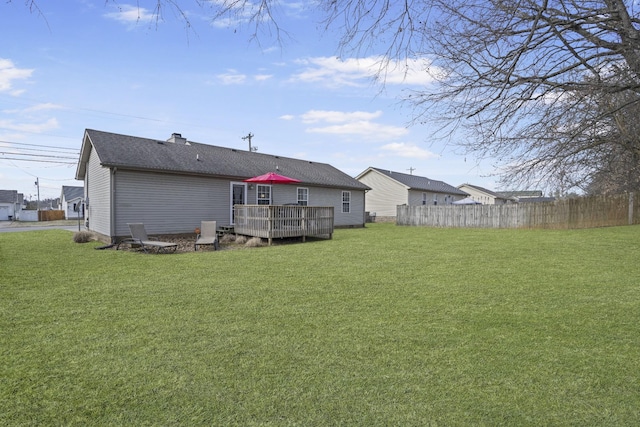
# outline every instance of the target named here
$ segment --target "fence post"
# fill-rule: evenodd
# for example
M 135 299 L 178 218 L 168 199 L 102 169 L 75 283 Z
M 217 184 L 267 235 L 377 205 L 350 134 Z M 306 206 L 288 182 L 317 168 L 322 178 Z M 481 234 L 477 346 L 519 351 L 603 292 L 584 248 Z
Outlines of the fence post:
M 633 225 L 634 211 L 634 192 L 630 192 L 629 195 L 628 219 L 628 225 Z

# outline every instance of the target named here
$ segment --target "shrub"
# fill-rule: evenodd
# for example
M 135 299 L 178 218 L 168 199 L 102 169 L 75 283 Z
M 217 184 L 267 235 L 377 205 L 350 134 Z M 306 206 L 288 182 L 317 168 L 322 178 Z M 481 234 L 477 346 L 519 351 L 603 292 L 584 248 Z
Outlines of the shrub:
M 242 245 L 246 243 L 247 241 L 247 237 L 242 235 L 235 237 L 235 242 L 240 245 Z
M 79 243 L 86 243 L 91 241 L 95 239 L 92 233 L 88 231 L 80 231 L 75 233 L 74 232 L 73 240 L 74 242 Z
M 236 236 L 233 234 L 225 234 L 219 239 L 221 243 L 230 243 L 235 241 L 236 240 Z
M 253 237 L 247 241 L 245 245 L 247 247 L 259 247 L 263 246 L 263 242 L 261 238 L 257 237 Z

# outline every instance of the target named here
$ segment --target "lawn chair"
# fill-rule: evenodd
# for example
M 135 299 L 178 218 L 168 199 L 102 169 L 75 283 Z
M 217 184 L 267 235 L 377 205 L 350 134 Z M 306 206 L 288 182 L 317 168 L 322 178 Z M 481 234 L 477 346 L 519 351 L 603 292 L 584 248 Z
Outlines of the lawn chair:
M 217 235 L 217 225 L 216 221 L 201 221 L 200 233 L 196 237 L 196 241 L 194 245 L 194 250 L 197 251 L 199 245 L 212 245 L 214 248 L 214 250 L 218 250 L 219 246 Z
M 143 223 L 128 223 L 128 225 L 132 238 L 127 238 L 119 242 L 116 250 L 119 250 L 121 244 L 129 244 L 130 246 L 137 245 L 141 247 L 145 253 L 148 253 L 148 249 L 155 248 L 157 253 L 162 253 L 175 252 L 178 244 L 154 240 L 148 237 Z

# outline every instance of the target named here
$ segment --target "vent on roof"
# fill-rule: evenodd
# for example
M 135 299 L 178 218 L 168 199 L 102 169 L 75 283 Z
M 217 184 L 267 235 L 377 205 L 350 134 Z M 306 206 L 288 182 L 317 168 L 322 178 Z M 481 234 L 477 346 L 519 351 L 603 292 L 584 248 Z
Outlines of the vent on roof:
M 166 141 L 168 142 L 184 144 L 187 144 L 187 139 L 182 137 L 183 136 L 179 133 L 173 133 L 169 139 Z

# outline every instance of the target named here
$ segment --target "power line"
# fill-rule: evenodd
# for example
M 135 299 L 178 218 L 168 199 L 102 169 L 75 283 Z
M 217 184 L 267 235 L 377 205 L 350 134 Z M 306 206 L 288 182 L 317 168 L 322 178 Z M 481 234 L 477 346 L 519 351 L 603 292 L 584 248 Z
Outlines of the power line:
M 77 155 L 75 156 L 79 155 L 79 152 L 73 152 L 55 151 L 32 148 L 16 147 L 15 150 L 12 150 L 12 154 L 20 154 L 23 152 L 40 152 L 58 154 Z M 0 146 L 0 148 L 14 148 L 12 147 L 4 147 Z
M 76 158 L 74 157 L 59 156 L 49 155 L 39 154 L 23 153 L 19 153 L 7 151 L 0 151 L 1 156 L 2 155 L 6 154 L 11 155 L 26 156 L 37 157 L 52 158 L 56 158 L 70 160 L 76 160 Z
M 0 143 L 5 143 L 14 145 L 29 146 L 47 148 L 51 149 L 60 150 L 71 151 L 75 153 L 79 153 L 79 150 L 65 147 L 59 147 L 36 144 L 23 143 L 11 141 L 0 140 Z
M 77 164 L 77 161 L 73 162 L 68 162 L 49 160 L 24 159 L 20 158 L 4 157 L 0 157 L 0 160 L 9 160 L 24 161 L 31 162 L 48 163 L 65 164 L 69 165 L 73 165 Z
M 107 111 L 60 104 L 54 104 L 57 106 L 66 111 L 81 111 L 103 115 L 129 118 L 154 122 L 197 128 L 210 129 L 207 125 L 203 125 L 199 123 L 191 123 L 170 121 L 168 120 L 142 116 Z M 10 99 L 14 103 L 25 105 L 36 105 L 45 103 L 44 101 L 40 101 L 32 98 L 22 98 L 21 100 L 0 96 L 0 98 Z M 56 135 L 49 135 L 51 136 L 61 138 L 70 138 L 74 139 L 77 137 L 72 137 Z M 42 133 L 25 131 L 21 130 L 20 132 L 31 133 L 42 135 L 48 135 Z

